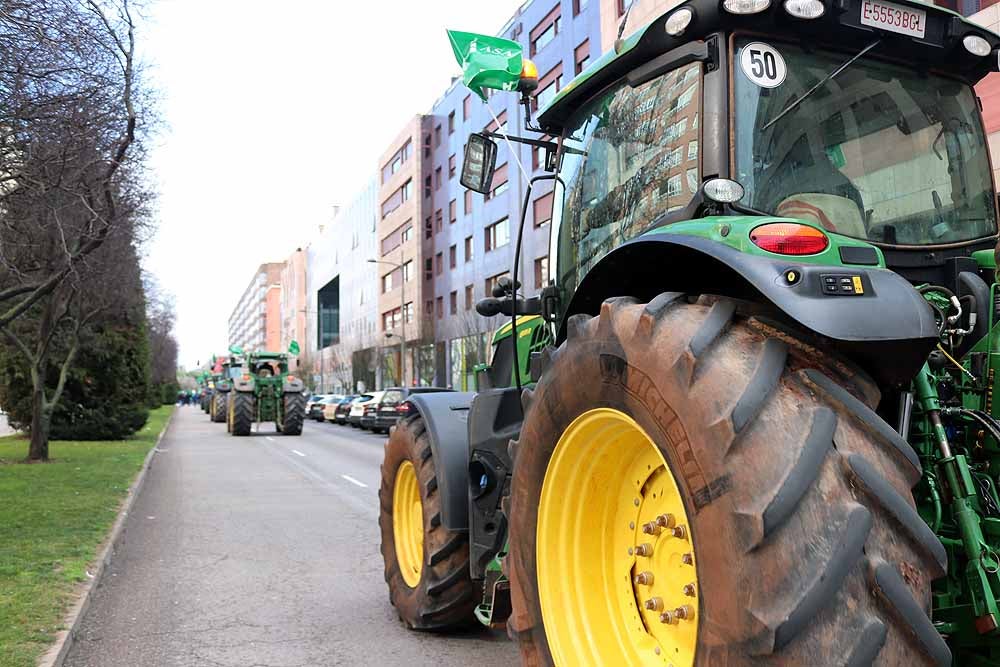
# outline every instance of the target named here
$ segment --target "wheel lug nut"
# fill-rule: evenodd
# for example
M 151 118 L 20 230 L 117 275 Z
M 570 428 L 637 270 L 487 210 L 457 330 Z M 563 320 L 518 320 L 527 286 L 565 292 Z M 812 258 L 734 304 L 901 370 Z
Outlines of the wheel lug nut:
M 672 528 L 672 533 L 673 537 L 681 539 L 686 539 L 687 535 L 687 530 L 684 525 L 680 525 Z
M 691 583 L 683 586 L 683 592 L 685 596 L 692 597 L 696 597 L 696 589 L 695 584 Z
M 647 610 L 655 611 L 659 611 L 663 610 L 663 602 L 662 598 L 655 597 L 646 601 L 644 605 Z
M 647 557 L 651 556 L 653 552 L 653 548 L 651 544 L 647 543 L 643 543 L 635 547 L 635 554 L 639 556 Z
M 642 529 L 644 534 L 657 535 L 661 532 L 662 528 L 654 522 L 649 522 L 644 524 Z
M 648 586 L 653 584 L 654 577 L 652 572 L 646 571 L 641 572 L 634 577 L 634 583 L 637 585 L 644 585 Z
M 678 619 L 689 620 L 693 618 L 694 614 L 694 608 L 689 605 L 682 605 L 674 610 L 674 613 Z
M 657 525 L 663 528 L 673 528 L 675 524 L 675 519 L 674 515 L 670 514 L 662 514 L 657 517 L 655 521 Z
M 677 621 L 677 619 L 674 611 L 665 611 L 660 614 L 659 619 L 661 623 L 670 624 L 675 624 Z
M 688 565 L 693 565 L 693 557 L 691 553 L 687 553 L 683 554 L 681 559 L 683 564 Z

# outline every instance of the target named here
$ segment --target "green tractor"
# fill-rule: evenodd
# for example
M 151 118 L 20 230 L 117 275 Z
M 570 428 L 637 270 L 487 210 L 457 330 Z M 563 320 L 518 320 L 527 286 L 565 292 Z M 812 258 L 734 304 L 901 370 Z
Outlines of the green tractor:
M 242 375 L 242 359 L 234 354 L 222 359 L 214 359 L 213 366 L 219 370 L 215 375 L 214 385 L 210 408 L 210 415 L 213 422 L 222 423 L 227 421 L 228 409 L 228 398 L 235 378 Z
M 287 435 L 301 435 L 305 414 L 305 385 L 301 379 L 289 373 L 288 363 L 289 355 L 275 352 L 251 352 L 246 355 L 239 372 L 233 373 L 232 386 L 228 394 L 228 430 L 235 436 L 249 436 L 253 423 L 274 422 L 278 432 Z M 242 350 L 233 353 L 242 356 Z
M 1000 37 L 942 8 L 903 0 L 688 0 L 663 13 L 596 61 L 531 118 L 536 73 L 515 41 L 450 32 L 468 87 L 519 91 L 531 138 L 473 134 L 467 144 L 461 183 L 488 193 L 500 143 L 525 142 L 544 154 L 544 172 L 530 179 L 524 210 L 541 189 L 554 191 L 549 286 L 527 299 L 512 280 L 476 307 L 481 314 L 510 316 L 509 335 L 495 340 L 492 364 L 475 394 L 420 394 L 387 442 L 380 493 L 382 551 L 392 604 L 408 627 L 441 631 L 478 621 L 507 630 L 529 665 L 1000 665 L 1000 401 L 993 398 L 1000 371 L 1000 291 L 996 275 L 997 201 L 981 113 L 973 85 L 998 68 Z M 549 331 L 553 343 L 527 357 L 538 327 Z M 521 230 L 512 275 L 519 275 Z
M 212 384 L 212 374 L 208 372 L 203 372 L 196 377 L 199 402 L 199 406 L 204 412 L 208 413 L 211 402 Z

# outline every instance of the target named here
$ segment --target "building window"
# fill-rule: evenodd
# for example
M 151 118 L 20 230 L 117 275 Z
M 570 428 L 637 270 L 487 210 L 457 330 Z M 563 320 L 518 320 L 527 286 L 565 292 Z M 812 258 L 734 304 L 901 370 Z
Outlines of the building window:
M 506 271 L 499 274 L 486 278 L 485 283 L 485 293 L 487 296 L 491 296 L 493 292 L 493 288 L 497 285 L 498 280 L 501 278 L 510 275 Z
M 424 229 L 425 231 L 425 239 L 431 239 L 433 236 L 433 226 L 432 219 L 429 215 L 425 220 L 425 225 Z
M 423 136 L 423 152 L 424 158 L 429 158 L 431 154 L 431 137 L 429 133 Z
M 437 319 L 442 319 L 444 314 L 443 305 L 443 297 L 436 297 L 436 311 Z
M 435 255 L 435 275 L 441 275 L 443 272 L 443 253 L 440 252 Z
M 540 50 L 553 41 L 558 34 L 560 29 L 561 11 L 561 5 L 557 4 L 555 8 L 532 29 L 529 34 L 530 48 L 530 55 L 533 56 Z
M 688 143 L 687 152 L 687 160 L 692 161 L 697 160 L 698 156 L 698 140 L 693 140 Z
M 533 218 L 535 227 L 539 227 L 550 222 L 552 217 L 554 197 L 554 193 L 549 193 L 534 200 L 533 205 Z
M 681 177 L 679 174 L 669 177 L 665 185 L 665 193 L 668 197 L 676 197 L 680 195 L 682 191 L 682 186 Z M 661 188 L 661 195 L 664 191 Z
M 384 256 L 394 250 L 407 241 L 412 237 L 412 218 L 384 238 L 381 243 L 381 254 Z
M 464 247 L 465 253 L 465 262 L 470 262 L 473 258 L 473 237 L 468 235 L 465 239 Z
M 435 233 L 441 232 L 443 229 L 443 220 L 442 209 L 435 210 Z
M 397 151 L 382 168 L 382 184 L 386 183 L 392 176 L 400 170 L 402 166 L 409 158 L 412 154 L 412 141 L 408 139 L 402 148 Z
M 425 300 L 425 314 L 429 316 L 433 314 L 433 300 Z
M 471 114 L 471 94 L 465 97 L 463 101 L 463 121 L 467 121 Z
M 442 130 L 440 124 L 435 127 L 434 132 L 434 148 L 441 146 L 442 136 Z
M 425 280 L 431 280 L 433 277 L 433 262 L 432 258 L 425 258 Z
M 432 194 L 432 179 L 431 175 L 427 175 L 424 180 L 424 198 L 430 198 Z
M 393 276 L 397 272 L 393 271 L 382 276 L 382 293 L 387 293 L 393 289 Z
M 384 218 L 398 208 L 412 196 L 412 178 L 391 194 L 382 204 L 382 217 Z
M 457 314 L 457 291 L 450 291 L 450 314 L 453 315 Z
M 454 224 L 457 219 L 457 201 L 453 199 L 449 203 L 449 220 L 450 224 Z
M 559 63 L 543 76 L 540 78 L 537 89 L 538 91 L 533 99 L 532 104 L 533 110 L 547 106 L 559 91 L 562 85 L 562 64 Z
M 590 52 L 589 45 L 589 39 L 585 39 L 582 43 L 575 48 L 574 53 L 574 57 L 575 67 L 574 71 L 577 76 L 586 68 L 589 63 L 589 56 Z
M 473 306 L 474 295 L 473 290 L 473 284 L 465 285 L 465 310 L 471 310 Z
M 534 260 L 534 272 L 535 288 L 540 289 L 544 286 L 548 278 L 548 256 L 544 256 Z
M 507 127 L 507 114 L 506 110 L 504 110 L 497 114 L 495 119 L 490 121 L 490 123 L 485 126 L 484 131 L 488 133 L 495 132 L 506 133 Z
M 453 154 L 449 156 L 448 164 L 449 174 L 449 179 L 454 178 L 456 174 L 456 156 Z
M 509 222 L 507 216 L 500 220 L 486 227 L 484 231 L 484 237 L 485 251 L 490 251 L 508 244 L 509 240 Z
M 632 3 L 632 0 L 616 0 L 616 5 L 617 15 L 619 18 L 623 16 L 629 7 Z
M 403 281 L 408 282 L 412 280 L 413 275 L 413 260 L 409 260 L 403 264 Z
M 466 190 L 464 194 L 464 215 L 472 215 L 472 190 Z
M 434 189 L 439 190 L 441 186 L 442 182 L 442 167 L 436 167 L 434 175 Z
M 449 249 L 449 265 L 451 269 L 456 268 L 457 260 L 457 245 L 451 245 Z
M 401 234 L 401 243 L 405 243 L 411 240 L 413 237 L 412 223 L 406 226 Z
M 487 199 L 498 196 L 507 190 L 508 186 L 508 165 L 504 164 L 496 168 L 492 184 L 492 191 L 485 198 Z
M 574 16 L 578 15 L 587 8 L 588 4 L 588 0 L 573 0 L 573 10 Z
M 449 135 L 454 133 L 455 127 L 455 112 L 453 111 L 448 114 L 448 131 Z
M 390 329 L 393 329 L 399 326 L 401 321 L 402 313 L 401 309 L 398 307 L 382 314 L 382 328 L 386 331 Z

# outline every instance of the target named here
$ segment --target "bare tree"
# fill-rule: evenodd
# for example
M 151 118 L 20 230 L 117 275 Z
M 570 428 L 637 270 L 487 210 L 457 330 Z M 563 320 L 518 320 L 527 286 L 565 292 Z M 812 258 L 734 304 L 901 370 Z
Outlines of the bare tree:
M 173 333 L 176 316 L 174 302 L 172 295 L 165 293 L 154 278 L 147 277 L 145 281 L 147 324 L 149 334 L 151 383 L 156 390 L 158 399 L 162 399 L 163 386 L 176 385 L 177 379 L 178 345 Z
M 7 342 L 30 362 L 33 403 L 29 460 L 48 458 L 48 425 L 89 323 L 123 294 L 115 294 L 115 254 L 131 247 L 149 197 L 141 185 L 137 149 L 138 106 L 134 27 L 128 0 L 0 0 L 0 331 Z M 56 367 L 55 382 L 49 385 L 49 368 Z

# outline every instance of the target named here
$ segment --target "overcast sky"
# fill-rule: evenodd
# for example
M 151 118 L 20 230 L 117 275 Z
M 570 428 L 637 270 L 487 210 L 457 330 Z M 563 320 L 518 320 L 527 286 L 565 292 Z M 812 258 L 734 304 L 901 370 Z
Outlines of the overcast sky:
M 157 0 L 150 7 L 140 35 L 150 82 L 159 89 L 164 127 L 150 158 L 159 193 L 158 233 L 147 249 L 146 266 L 176 298 L 181 363 L 189 367 L 226 347 L 227 318 L 260 262 L 284 259 L 295 247 L 305 246 L 319 225 L 330 220 L 333 205 L 347 202 L 375 170 L 378 157 L 412 114 L 426 112 L 459 72 L 444 31 L 445 27 L 494 34 L 521 4 L 512 0 L 343 1 Z

